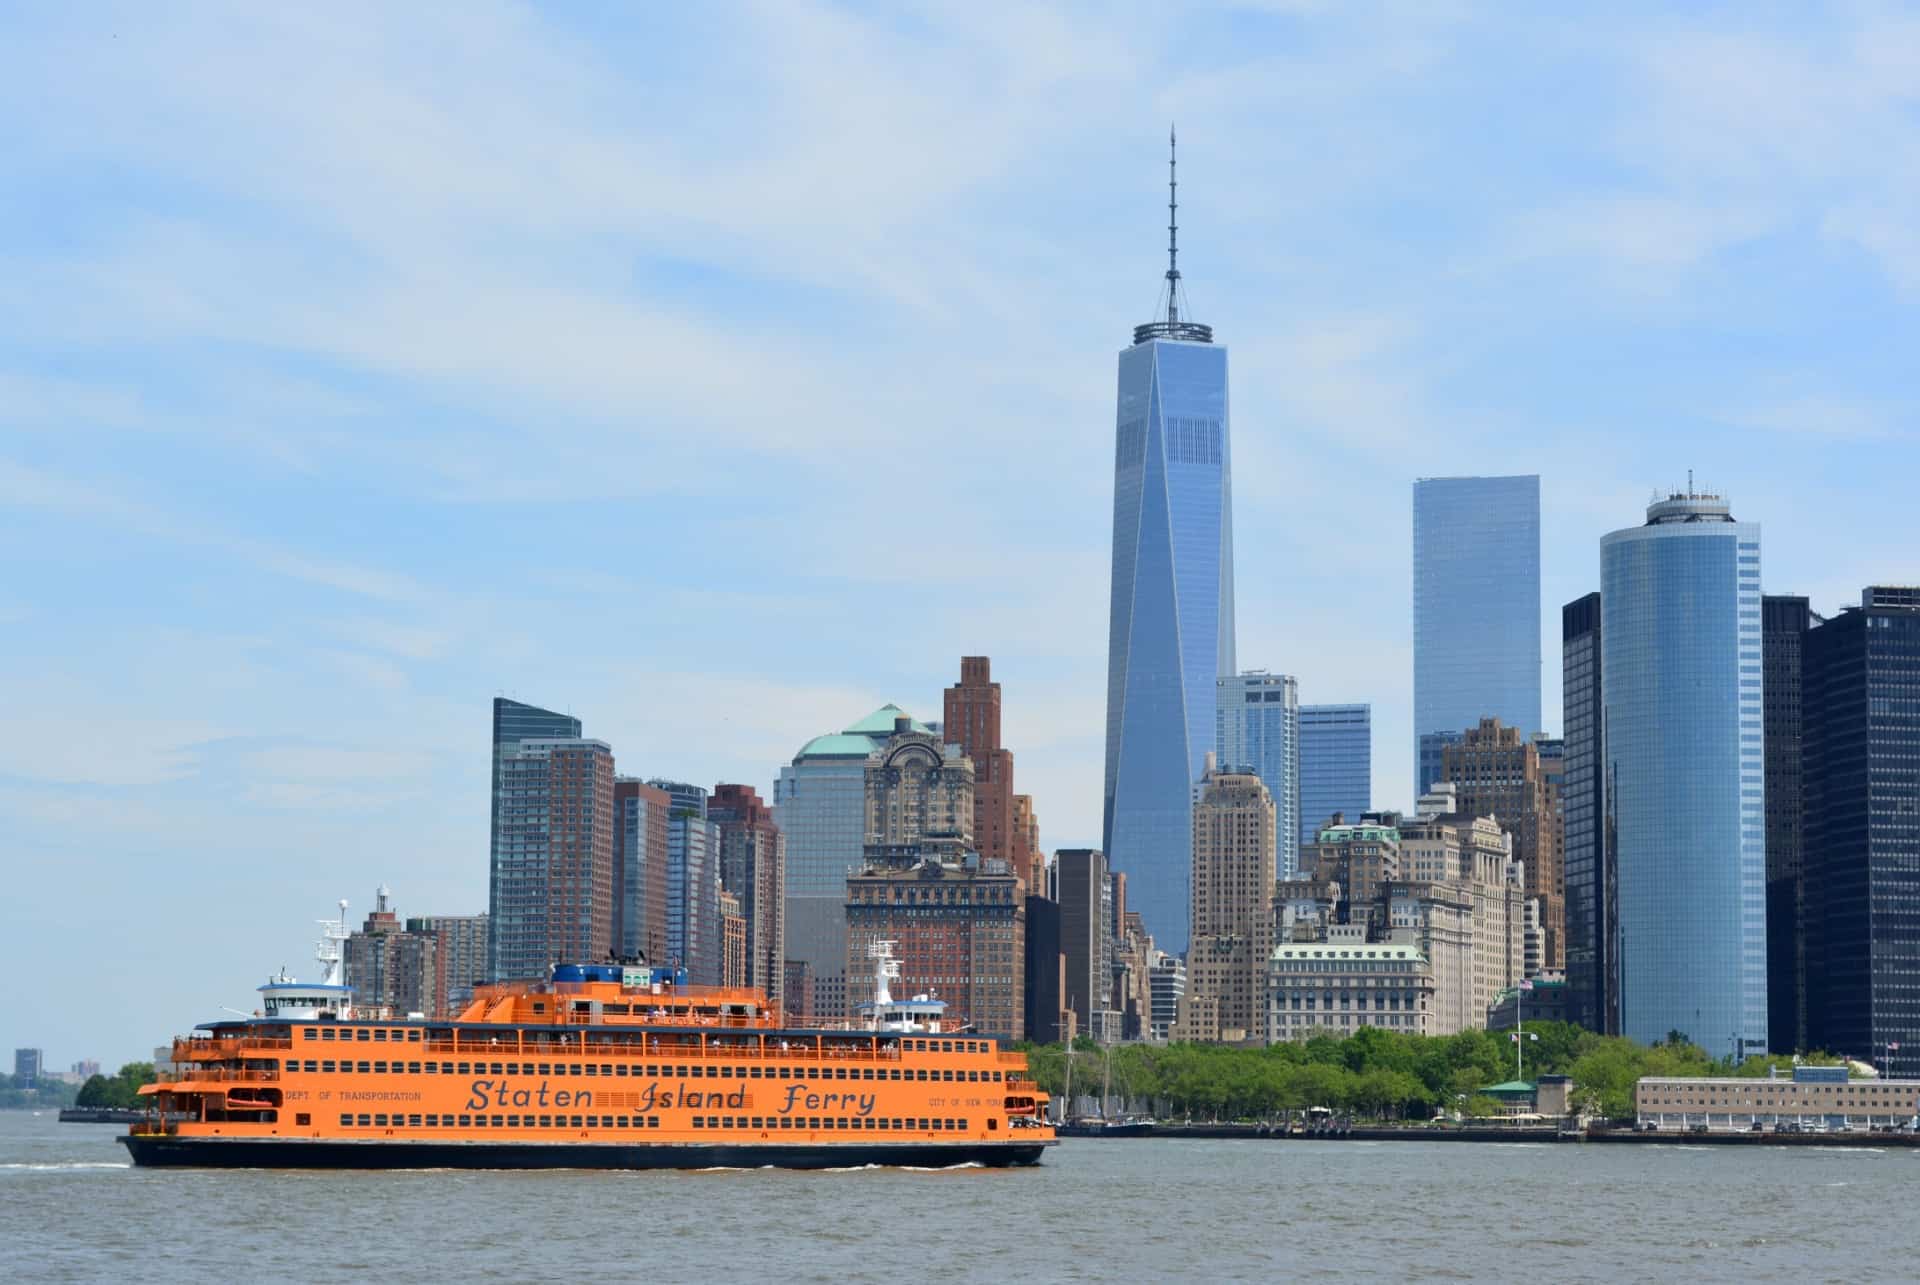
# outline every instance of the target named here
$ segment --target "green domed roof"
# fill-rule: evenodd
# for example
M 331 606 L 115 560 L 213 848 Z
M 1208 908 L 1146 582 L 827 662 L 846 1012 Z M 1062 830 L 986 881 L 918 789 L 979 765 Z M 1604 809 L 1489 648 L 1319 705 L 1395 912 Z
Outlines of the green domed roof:
M 816 737 L 806 743 L 795 757 L 797 761 L 803 758 L 866 758 L 894 734 L 896 718 L 909 717 L 898 705 L 888 703 L 840 732 Z M 910 730 L 923 733 L 931 733 L 928 727 L 909 718 Z
M 806 743 L 796 755 L 796 759 L 832 757 L 865 759 L 875 748 L 875 741 L 868 736 L 843 733 L 836 733 L 816 737 Z
M 894 734 L 896 718 L 907 717 L 906 711 L 889 702 L 856 723 L 842 730 L 848 734 L 885 737 Z M 925 725 L 910 719 L 910 729 L 919 732 L 930 732 Z

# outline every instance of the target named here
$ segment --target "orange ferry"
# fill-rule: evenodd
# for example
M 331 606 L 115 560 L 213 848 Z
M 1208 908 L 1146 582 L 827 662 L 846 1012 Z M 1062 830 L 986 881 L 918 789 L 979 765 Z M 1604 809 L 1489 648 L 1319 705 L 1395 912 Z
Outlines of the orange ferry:
M 640 1168 L 1034 1165 L 1056 1136 L 1045 1120 L 1047 1098 L 1028 1077 L 1026 1058 L 976 1034 L 940 1031 L 941 1002 L 925 996 L 894 1002 L 886 985 L 899 966 L 876 950 L 877 994 L 860 1021 L 837 1029 L 791 1026 L 759 991 L 687 986 L 684 971 L 613 964 L 555 966 L 548 982 L 486 984 L 454 1021 L 395 1020 L 358 1015 L 347 986 L 277 978 L 262 987 L 263 1009 L 252 1018 L 207 1023 L 174 1043 L 172 1077 L 144 1087 L 150 1115 L 121 1139 L 136 1164 L 161 1166 L 399 1168 Z

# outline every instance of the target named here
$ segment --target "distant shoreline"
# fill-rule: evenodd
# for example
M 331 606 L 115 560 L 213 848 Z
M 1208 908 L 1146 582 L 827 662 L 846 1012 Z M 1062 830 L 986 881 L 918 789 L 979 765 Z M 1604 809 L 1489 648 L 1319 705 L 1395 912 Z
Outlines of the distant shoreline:
M 1552 1127 L 1423 1127 L 1359 1126 L 1310 1130 L 1289 1129 L 1286 1125 L 1222 1124 L 1134 1124 L 1108 1132 L 1095 1126 L 1067 1125 L 1057 1128 L 1061 1139 L 1133 1140 L 1138 1138 L 1297 1141 L 1628 1144 L 1682 1146 L 1758 1146 L 1791 1147 L 1920 1148 L 1920 1134 L 1855 1132 L 1783 1134 L 1772 1132 L 1731 1132 L 1687 1133 L 1622 1129 L 1564 1130 Z

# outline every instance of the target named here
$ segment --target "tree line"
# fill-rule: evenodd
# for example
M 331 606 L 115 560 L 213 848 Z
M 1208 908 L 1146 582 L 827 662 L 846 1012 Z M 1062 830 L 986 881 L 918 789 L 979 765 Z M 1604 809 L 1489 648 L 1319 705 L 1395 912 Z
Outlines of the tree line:
M 1113 1097 L 1152 1103 L 1155 1113 L 1170 1118 L 1260 1120 L 1317 1107 L 1375 1119 L 1425 1119 L 1438 1112 L 1495 1115 L 1500 1107 L 1482 1090 L 1516 1078 L 1514 1044 L 1508 1031 L 1470 1030 L 1447 1036 L 1421 1036 L 1368 1027 L 1346 1037 L 1322 1034 L 1300 1041 L 1253 1047 L 1189 1044 L 1100 1046 L 1084 1037 L 1075 1043 L 1072 1070 L 1074 1096 L 1098 1096 L 1107 1082 Z M 1792 1056 L 1754 1055 L 1737 1066 L 1715 1059 L 1677 1031 L 1652 1047 L 1563 1023 L 1541 1022 L 1527 1024 L 1523 1078 L 1560 1073 L 1572 1079 L 1574 1108 L 1613 1119 L 1633 1116 L 1633 1086 L 1642 1076 L 1767 1075 L 1772 1066 L 1789 1075 Z M 1036 1083 L 1055 1097 L 1066 1091 L 1067 1055 L 1062 1045 L 1025 1046 Z M 1802 1060 L 1828 1065 L 1839 1060 L 1817 1052 Z
M 140 1087 L 157 1079 L 152 1062 L 133 1062 L 123 1065 L 112 1077 L 95 1073 L 81 1086 L 74 1104 L 79 1107 L 136 1108 L 143 1105 L 138 1093 Z

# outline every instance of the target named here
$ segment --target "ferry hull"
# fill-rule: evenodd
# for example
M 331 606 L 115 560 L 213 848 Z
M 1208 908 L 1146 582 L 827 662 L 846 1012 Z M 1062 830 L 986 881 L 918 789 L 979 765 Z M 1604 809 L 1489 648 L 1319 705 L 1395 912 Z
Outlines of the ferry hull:
M 965 1165 L 1008 1167 L 1036 1165 L 1050 1142 L 855 1143 L 827 1145 L 558 1143 L 292 1140 L 122 1135 L 135 1165 L 161 1167 L 332 1169 L 577 1169 L 634 1170 L 728 1168 L 836 1169 L 869 1166 L 938 1168 Z

